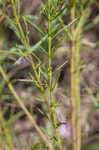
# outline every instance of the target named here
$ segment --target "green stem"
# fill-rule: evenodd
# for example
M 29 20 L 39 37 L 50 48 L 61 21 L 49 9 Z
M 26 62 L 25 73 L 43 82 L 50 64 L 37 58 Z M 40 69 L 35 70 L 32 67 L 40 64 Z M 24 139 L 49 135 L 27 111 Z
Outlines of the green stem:
M 3 113 L 0 111 L 0 124 L 3 131 L 2 131 L 4 136 L 5 144 L 7 144 L 8 147 L 10 150 L 13 150 L 14 149 L 13 142 L 12 142 L 12 139 L 8 128 L 5 121 L 3 116 Z M 0 147 L 0 148 L 2 148 Z M 0 145 L 1 146 L 1 145 Z
M 50 12 L 51 6 L 51 2 L 52 1 L 48 0 L 48 60 L 49 64 L 48 62 L 49 66 L 48 68 L 49 72 L 49 86 L 50 92 L 49 90 L 50 94 L 50 104 L 53 105 L 54 105 L 53 95 L 52 86 L 52 75 L 53 77 L 52 68 L 52 58 L 51 43 L 52 40 L 51 35 L 51 17 Z M 51 115 L 51 119 L 53 126 L 55 130 L 56 135 L 58 143 L 59 149 L 62 150 L 62 145 L 59 133 L 58 133 L 56 121 L 55 116 L 55 107 L 54 109 L 52 108 L 56 106 L 52 106 Z
M 76 40 L 75 33 L 75 27 L 74 23 L 71 27 L 71 32 L 72 38 L 71 42 L 70 59 L 70 90 L 71 106 L 71 115 L 72 131 L 72 150 L 80 150 L 81 148 L 81 137 L 80 116 L 80 93 L 79 80 L 80 82 L 79 67 L 77 67 L 81 64 L 79 64 L 80 62 L 79 42 L 78 38 L 79 39 L 78 37 Z M 75 4 L 73 4 L 71 10 L 71 20 L 75 19 Z
M 81 148 L 81 122 L 80 118 L 81 120 L 80 115 L 80 70 L 79 72 L 80 68 L 79 69 L 80 61 L 80 47 L 79 42 L 80 44 L 79 38 L 79 34 L 76 42 L 76 71 L 77 69 L 75 76 L 75 90 L 76 104 L 77 118 L 76 122 L 77 122 L 76 128 L 77 138 L 77 150 L 80 150 Z
M 50 93 L 50 97 L 51 99 L 49 100 L 52 100 L 52 93 L 51 95 L 52 91 L 51 93 L 52 89 L 52 59 L 51 46 L 51 22 L 50 9 L 50 0 L 48 0 L 48 56 L 49 66 L 48 70 L 49 68 L 49 79 Z
M 75 96 L 75 82 L 74 84 L 75 78 L 75 73 L 74 75 L 75 71 L 75 47 L 74 40 L 75 42 L 74 35 L 74 24 L 72 24 L 71 29 L 72 40 L 71 41 L 70 56 L 70 92 L 71 106 L 71 117 L 72 131 L 72 150 L 76 150 L 76 111 Z M 71 8 L 71 20 L 75 19 L 74 18 L 74 8 L 75 7 Z
M 38 74 L 36 70 L 35 64 L 34 63 L 32 59 L 32 55 L 31 57 L 30 52 L 31 54 L 30 49 L 28 42 L 27 42 L 22 28 L 17 14 L 16 9 L 16 8 L 13 3 L 13 0 L 11 0 L 13 5 L 13 10 L 16 21 L 16 23 L 20 32 L 22 38 L 24 43 L 25 49 L 26 47 L 28 57 L 29 57 L 31 64 L 33 70 L 38 83 L 39 83 L 39 86 L 40 88 L 44 99 L 49 113 L 52 112 L 50 110 L 50 106 L 48 101 L 45 95 L 45 91 L 44 90 L 41 82 Z M 33 55 L 36 57 L 34 53 Z
M 50 150 L 54 150 L 52 145 L 51 144 L 48 140 L 44 133 L 43 133 L 36 123 L 33 117 L 29 112 L 22 102 L 21 98 L 18 96 L 16 92 L 8 78 L 3 69 L 1 65 L 0 66 L 0 71 L 4 79 L 8 84 L 8 86 L 13 95 L 19 104 L 20 106 L 28 117 L 31 122 L 40 136 L 44 141 L 46 143 Z

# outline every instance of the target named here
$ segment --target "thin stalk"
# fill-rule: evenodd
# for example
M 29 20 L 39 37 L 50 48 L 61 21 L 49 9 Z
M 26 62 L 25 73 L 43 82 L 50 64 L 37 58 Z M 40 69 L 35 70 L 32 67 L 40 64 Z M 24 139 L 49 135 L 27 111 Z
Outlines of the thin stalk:
M 0 123 L 3 131 L 4 137 L 5 142 L 10 150 L 13 150 L 14 148 L 13 144 L 9 130 L 3 117 L 3 115 L 1 111 L 0 112 Z M 2 136 L 2 135 L 1 134 L 1 136 Z M 0 146 L 0 148 L 1 148 L 1 147 Z
M 76 50 L 75 55 L 75 59 L 76 57 L 75 62 L 75 71 L 76 69 L 75 74 L 75 96 L 76 102 L 77 120 L 76 119 L 77 124 L 76 124 L 77 142 L 76 141 L 77 145 L 77 150 L 80 150 L 81 148 L 81 125 L 80 110 L 80 35 L 82 34 L 83 30 L 83 26 L 85 22 L 90 14 L 90 8 L 87 7 L 85 10 L 82 8 L 82 14 L 79 21 L 78 25 L 76 26 L 75 33 L 75 40 L 76 38 L 75 45 Z
M 70 92 L 71 106 L 71 117 L 72 131 L 72 150 L 76 150 L 76 110 L 75 95 L 75 81 L 74 83 L 75 79 L 75 73 L 74 75 L 75 71 L 75 47 L 74 40 L 75 42 L 74 35 L 74 24 L 72 24 L 71 29 L 71 33 L 72 37 L 70 51 Z M 75 16 L 74 15 L 74 9 L 76 8 L 72 7 L 71 12 L 71 20 L 73 20 Z
M 51 45 L 51 22 L 50 9 L 50 0 L 48 0 L 48 65 L 49 63 L 48 70 L 49 75 L 48 73 L 49 77 L 49 82 L 50 94 L 50 98 L 51 104 L 53 99 L 52 96 L 52 58 Z
M 77 122 L 76 128 L 77 140 L 77 150 L 80 150 L 81 148 L 81 126 L 80 111 L 80 71 L 79 67 L 80 63 L 80 47 L 79 42 L 80 44 L 79 38 L 79 34 L 76 42 L 76 66 L 77 64 L 76 69 L 77 70 L 75 76 L 75 90 L 76 104 L 77 118 L 76 122 Z
M 52 55 L 51 44 L 52 40 L 51 35 L 51 17 L 50 13 L 51 7 L 51 0 L 48 0 L 48 65 L 49 63 L 48 69 L 49 75 L 48 73 L 49 77 L 49 85 L 50 99 L 50 104 L 53 105 L 54 105 L 53 95 L 52 86 L 52 78 L 53 74 L 52 69 Z M 53 126 L 54 127 L 57 139 L 59 150 L 62 150 L 62 145 L 59 133 L 58 133 L 56 121 L 55 114 L 55 108 L 53 109 L 51 105 L 51 110 L 52 108 L 51 113 L 51 119 Z
M 66 32 L 66 36 L 67 35 L 69 40 L 73 39 L 72 38 L 70 32 L 69 32 L 67 27 L 66 29 L 66 26 L 60 16 L 59 15 L 58 19 L 60 23 L 61 23 L 63 27 L 65 32 Z
M 80 80 L 79 69 L 78 65 L 79 66 L 80 59 L 79 50 L 79 43 L 78 39 L 75 38 L 75 27 L 74 23 L 71 27 L 71 36 L 72 36 L 70 52 L 70 91 L 71 107 L 71 115 L 72 131 L 72 150 L 80 150 L 81 148 L 81 137 L 80 120 L 80 95 L 79 82 Z M 71 11 L 71 20 L 75 19 L 75 2 L 72 6 Z
M 28 117 L 31 122 L 40 136 L 44 141 L 47 146 L 48 146 L 50 150 L 54 150 L 52 144 L 50 143 L 45 135 L 38 126 L 35 121 L 33 117 L 29 112 L 22 102 L 21 98 L 19 97 L 12 85 L 8 78 L 1 65 L 0 66 L 0 71 L 4 79 L 8 84 L 8 86 L 11 92 L 19 104 L 20 106 Z
M 27 51 L 28 56 L 31 62 L 32 68 L 33 70 L 38 83 L 39 83 L 40 88 L 43 95 L 43 97 L 47 106 L 47 108 L 50 115 L 51 113 L 50 106 L 45 95 L 45 92 L 42 86 L 41 82 L 37 73 L 36 68 L 32 59 L 32 58 L 30 54 L 30 50 L 28 42 L 26 40 L 24 33 L 20 24 L 19 19 L 17 14 L 16 9 L 13 3 L 13 0 L 12 0 L 13 8 L 14 15 L 16 20 L 16 23 L 20 32 L 22 38 L 24 43 L 24 45 Z M 49 59 L 50 57 L 49 62 L 49 74 L 50 88 L 51 86 L 50 91 L 50 97 L 52 101 L 52 75 L 51 60 L 51 36 L 48 37 L 49 44 L 48 48 L 49 46 Z M 62 150 L 60 142 L 60 137 L 59 137 L 55 122 L 54 121 L 55 131 L 57 131 L 56 134 L 58 138 L 60 150 Z M 48 26 L 49 30 L 47 31 L 50 31 L 50 22 L 49 24 L 49 28 Z M 50 32 L 48 32 L 48 33 L 50 36 Z M 26 113 L 26 110 L 25 111 Z M 44 137 L 43 138 L 44 140 Z
M 3 14 L 4 13 L 6 9 L 5 10 L 6 4 L 6 0 L 3 0 L 2 3 L 3 4 L 2 9 Z
M 19 30 L 24 43 L 25 49 L 26 47 L 27 54 L 30 60 L 31 64 L 33 70 L 38 83 L 39 83 L 39 86 L 40 88 L 44 99 L 49 113 L 51 112 L 50 109 L 49 103 L 45 95 L 45 91 L 44 90 L 41 82 L 38 74 L 36 70 L 35 64 L 34 63 L 32 59 L 32 56 L 30 55 L 31 51 L 30 53 L 30 47 L 27 41 L 26 40 L 24 33 L 19 20 L 16 10 L 16 8 L 13 3 L 14 3 L 13 0 L 11 0 L 11 1 L 13 5 L 13 10 L 16 22 L 17 25 Z M 35 55 L 34 53 L 33 55 Z

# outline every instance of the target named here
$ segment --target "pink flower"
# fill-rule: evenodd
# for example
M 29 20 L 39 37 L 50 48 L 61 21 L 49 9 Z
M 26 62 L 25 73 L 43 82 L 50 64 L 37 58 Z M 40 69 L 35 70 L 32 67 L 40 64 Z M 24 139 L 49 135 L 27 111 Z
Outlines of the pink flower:
M 29 60 L 27 56 L 25 58 L 21 58 L 14 64 L 18 65 L 22 65 L 29 66 Z
M 71 138 L 72 134 L 72 129 L 68 122 L 63 120 L 64 121 L 60 121 L 61 125 L 58 127 L 58 131 L 60 135 L 61 138 Z

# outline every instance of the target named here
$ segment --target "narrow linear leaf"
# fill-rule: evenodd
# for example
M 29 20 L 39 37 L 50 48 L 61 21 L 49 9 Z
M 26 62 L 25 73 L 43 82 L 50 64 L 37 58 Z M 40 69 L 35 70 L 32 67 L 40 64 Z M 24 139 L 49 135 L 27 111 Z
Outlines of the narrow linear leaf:
M 69 28 L 73 23 L 77 21 L 79 17 L 76 18 L 71 22 L 67 25 L 61 29 L 54 35 L 53 39 L 63 31 L 67 28 Z
M 95 107 L 99 109 L 99 104 L 96 99 L 92 93 L 91 89 L 86 86 L 86 89 L 93 103 Z
M 53 20 L 60 16 L 64 11 L 66 9 L 67 11 L 66 7 L 67 9 L 67 6 L 64 6 L 56 15 L 54 18 L 51 19 Z
M 20 55 L 19 52 L 12 51 L 10 50 L 0 50 L 0 53 L 7 54 L 11 54 Z
M 24 112 L 22 111 L 12 116 L 11 117 L 6 123 L 7 126 L 9 126 L 15 122 L 17 120 L 23 115 L 24 115 Z
M 82 28 L 85 22 L 85 19 L 86 21 L 89 16 L 90 12 L 91 11 L 87 8 L 84 12 L 80 18 L 80 19 L 75 31 L 75 37 L 76 37 L 82 32 Z
M 30 20 L 29 21 L 26 17 L 27 22 L 30 24 L 38 31 L 39 31 L 43 36 L 44 34 L 40 28 Z
M 53 84 L 52 91 L 54 90 L 59 79 L 60 75 L 60 74 L 59 72 Z
M 23 15 L 26 19 L 33 20 L 33 19 L 38 20 L 38 17 L 30 14 L 26 14 L 28 15 Z
M 27 82 L 32 82 L 33 84 L 33 80 L 29 80 L 23 79 L 19 79 L 16 81 Z
M 64 67 L 64 65 L 69 61 L 65 61 L 64 63 L 57 68 L 56 69 L 54 72 L 54 73 L 58 71 L 63 67 Z
M 33 52 L 37 50 L 40 46 L 48 37 L 48 35 L 45 36 L 37 43 L 32 47 L 30 49 L 31 52 Z
M 9 23 L 10 27 L 15 33 L 16 35 L 23 44 L 22 37 L 21 39 L 20 33 L 17 28 L 17 26 L 16 26 L 14 21 L 8 16 L 6 16 L 7 19 Z

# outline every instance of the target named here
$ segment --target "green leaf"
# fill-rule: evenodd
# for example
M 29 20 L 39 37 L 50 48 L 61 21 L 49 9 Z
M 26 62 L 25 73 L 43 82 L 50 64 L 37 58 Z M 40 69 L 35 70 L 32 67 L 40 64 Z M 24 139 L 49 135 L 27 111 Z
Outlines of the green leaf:
M 6 125 L 9 126 L 15 122 L 17 120 L 24 115 L 24 112 L 22 111 L 14 115 L 12 115 L 10 119 L 6 122 Z
M 43 142 L 39 142 L 37 143 L 33 146 L 31 146 L 30 150 L 43 150 L 44 148 L 44 143 Z
M 56 105 L 54 100 L 51 104 L 51 112 L 54 112 Z
M 54 90 L 59 79 L 60 75 L 60 74 L 59 72 L 53 84 L 52 91 Z
M 48 56 L 48 52 L 42 47 L 39 48 Z
M 63 66 L 64 68 L 64 65 L 69 61 L 66 60 L 63 64 L 56 68 L 57 69 L 53 72 L 56 73 L 54 72 L 59 71 Z
M 64 27 L 59 30 L 54 36 L 53 39 L 63 31 L 66 29 L 67 31 L 67 27 L 68 28 L 79 19 L 77 18 L 74 19 L 74 20 Z
M 77 36 L 81 34 L 82 30 L 82 28 L 85 22 L 89 16 L 90 14 L 90 10 L 87 8 L 80 17 L 80 18 L 75 31 L 75 38 L 79 37 Z
M 23 15 L 26 19 L 33 20 L 33 19 L 38 20 L 38 17 L 30 14 L 26 15 Z
M 82 148 L 82 150 L 98 150 L 99 148 L 99 146 L 98 137 L 96 141 L 94 140 L 93 140 L 87 144 L 85 144 Z M 98 136 L 97 133 L 96 135 Z
M 31 83 L 35 82 L 32 80 L 22 79 L 18 79 L 18 81 L 25 82 L 33 82 Z
M 99 109 L 99 103 L 93 94 L 90 88 L 89 89 L 87 85 L 86 87 L 85 87 L 93 103 L 95 107 Z
M 16 35 L 23 44 L 22 37 L 21 39 L 20 33 L 17 28 L 17 26 L 16 26 L 14 21 L 8 16 L 6 16 L 7 19 L 9 23 L 10 27 L 15 33 Z
M 2 0 L 0 0 L 0 6 L 2 4 Z
M 44 41 L 47 40 L 48 36 L 47 34 L 46 36 L 45 36 L 37 43 L 32 47 L 30 49 L 31 53 L 37 50 Z
M 29 24 L 30 24 L 38 31 L 43 35 L 44 35 L 44 34 L 40 28 L 30 20 L 27 18 L 26 19 Z
M 66 11 L 68 10 L 66 8 L 67 8 L 67 6 L 65 6 L 56 14 L 56 16 L 54 16 L 54 18 L 52 18 L 52 20 L 56 19 L 58 17 L 64 12 L 65 9 L 66 9 Z M 67 12 L 66 13 L 67 13 Z
M 20 55 L 19 52 L 17 52 L 9 50 L 0 50 L 0 53 L 4 54 L 11 54 Z M 14 48 L 14 50 L 15 50 L 15 49 Z M 9 55 L 7 55 L 7 56 L 8 56 Z

